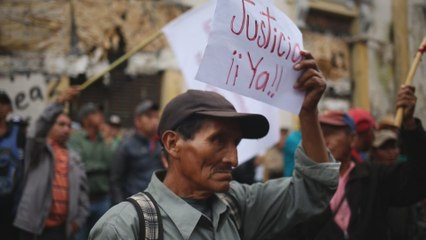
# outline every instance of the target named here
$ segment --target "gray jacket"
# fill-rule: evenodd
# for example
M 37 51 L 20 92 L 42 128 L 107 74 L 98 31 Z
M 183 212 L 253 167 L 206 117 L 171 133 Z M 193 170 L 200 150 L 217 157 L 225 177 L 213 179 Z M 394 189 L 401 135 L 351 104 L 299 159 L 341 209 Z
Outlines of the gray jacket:
M 35 124 L 29 131 L 25 151 L 25 181 L 21 200 L 20 201 L 14 223 L 15 226 L 23 230 L 36 234 L 41 234 L 45 226 L 52 200 L 52 184 L 54 173 L 54 158 L 53 151 L 47 143 L 47 136 L 50 129 L 53 125 L 56 118 L 64 109 L 62 104 L 54 103 L 44 110 L 42 114 L 37 120 Z M 69 149 L 69 170 L 68 174 L 69 182 L 69 191 L 68 214 L 66 222 L 67 235 L 70 236 L 72 230 L 71 226 L 74 224 L 81 228 L 89 213 L 88 185 L 84 166 L 78 154 Z

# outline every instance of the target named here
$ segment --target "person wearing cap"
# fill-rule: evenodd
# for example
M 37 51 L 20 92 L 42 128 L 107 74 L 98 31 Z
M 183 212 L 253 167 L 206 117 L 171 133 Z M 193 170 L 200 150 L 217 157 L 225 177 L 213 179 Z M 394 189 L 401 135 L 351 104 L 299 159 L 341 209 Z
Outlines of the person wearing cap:
M 353 159 L 358 163 L 360 163 L 368 158 L 368 154 L 371 148 L 374 137 L 374 132 L 376 128 L 376 123 L 374 118 L 369 111 L 361 108 L 352 108 L 347 112 L 352 118 L 355 122 L 356 126 L 356 131 L 357 137 L 355 141 L 354 146 L 352 154 Z
M 109 143 L 113 151 L 115 151 L 117 147 L 118 147 L 122 139 L 123 135 L 121 128 L 121 119 L 118 115 L 112 114 L 114 115 L 110 115 L 107 121 L 102 127 L 102 134 L 107 143 Z
M 13 226 L 13 221 L 20 197 L 20 186 L 22 182 L 24 170 L 24 158 L 23 154 L 25 146 L 26 130 L 26 123 L 22 120 L 8 118 L 13 110 L 11 99 L 7 93 L 0 89 L 0 165 L 1 169 L 0 174 L 0 232 L 12 239 L 16 239 L 18 233 L 17 229 Z
M 423 156 L 423 150 L 426 145 L 426 134 L 419 119 L 414 119 L 414 112 L 416 100 L 413 86 L 401 86 L 399 93 L 396 106 L 404 108 L 403 120 L 400 135 L 403 144 L 407 150 L 407 161 L 391 165 L 385 165 L 372 161 L 367 161 L 357 164 L 352 161 L 350 150 L 354 143 L 356 126 L 345 112 L 329 112 L 319 117 L 327 145 L 334 157 L 342 163 L 338 188 L 330 203 L 329 207 L 323 212 L 307 221 L 300 224 L 291 231 L 296 233 L 304 232 L 303 236 L 289 239 L 324 240 L 362 239 L 367 240 L 379 239 L 383 240 L 394 239 L 389 228 L 388 215 L 390 208 L 408 206 L 417 202 L 426 197 L 426 174 L 426 163 Z M 373 143 L 385 143 L 388 137 L 380 137 Z M 413 239 L 411 238 L 398 238 L 402 239 Z
M 373 161 L 377 161 L 382 164 L 389 165 L 395 164 L 398 159 L 400 152 L 398 145 L 398 136 L 394 131 L 386 129 L 377 130 L 374 135 L 374 139 L 370 155 L 370 159 Z
M 111 174 L 113 203 L 118 203 L 130 196 L 138 192 L 145 190 L 149 183 L 153 172 L 164 168 L 161 159 L 161 146 L 157 135 L 157 131 L 159 120 L 159 106 L 151 100 L 144 100 L 136 106 L 134 113 L 134 122 L 135 130 L 130 136 L 123 139 L 114 156 L 112 164 L 112 172 Z
M 75 98 L 81 91 L 77 88 L 68 88 L 62 92 L 55 102 L 48 106 L 41 114 L 35 123 L 29 130 L 25 152 L 25 181 L 14 224 L 20 230 L 18 239 L 11 236 L 2 236 L 8 239 L 30 240 L 35 239 L 72 239 L 79 228 L 83 226 L 89 213 L 88 185 L 84 165 L 76 152 L 66 146 L 71 130 L 71 119 L 64 111 L 65 103 Z
M 293 225 L 324 209 L 327 205 L 337 185 L 339 164 L 335 162 L 332 156 L 327 152 L 318 122 L 317 105 L 325 89 L 325 80 L 311 54 L 307 52 L 302 52 L 304 59 L 295 65 L 295 69 L 303 72 L 294 87 L 306 93 L 300 114 L 302 134 L 307 136 L 298 148 L 296 155 L 296 170 L 292 178 L 273 179 L 265 183 L 249 185 L 241 184 L 232 180 L 231 170 L 238 165 L 237 147 L 242 138 L 257 139 L 264 137 L 269 131 L 269 121 L 262 115 L 237 112 L 232 104 L 219 94 L 207 91 L 189 90 L 171 100 L 165 107 L 160 120 L 158 131 L 169 165 L 167 171 L 158 171 L 154 173 L 147 190 L 157 202 L 160 212 L 164 239 L 267 239 L 288 229 Z M 139 239 L 140 226 L 136 209 L 130 202 L 122 202 L 109 210 L 97 223 L 91 231 L 89 239 Z M 236 226 L 231 218 L 230 209 L 219 197 L 218 193 L 224 193 L 234 199 L 241 217 L 240 236 Z
M 86 172 L 88 180 L 90 192 L 89 196 L 90 200 L 90 214 L 86 223 L 80 230 L 77 235 L 77 239 L 83 240 L 87 239 L 89 231 L 94 224 L 111 206 L 110 183 L 110 175 L 113 150 L 102 134 L 101 130 L 104 123 L 104 117 L 98 105 L 91 102 L 89 102 L 80 107 L 78 114 L 78 119 L 83 129 L 73 131 L 70 138 L 69 147 L 79 153 L 86 167 Z
M 414 239 L 417 232 L 416 204 L 403 207 L 398 207 L 390 208 L 387 214 L 388 232 L 392 239 L 397 240 Z M 370 154 L 370 161 L 380 164 L 391 166 L 397 163 L 400 152 L 398 144 L 398 137 L 394 129 L 383 128 L 376 131 L 375 136 Z M 389 120 L 389 126 L 392 126 Z

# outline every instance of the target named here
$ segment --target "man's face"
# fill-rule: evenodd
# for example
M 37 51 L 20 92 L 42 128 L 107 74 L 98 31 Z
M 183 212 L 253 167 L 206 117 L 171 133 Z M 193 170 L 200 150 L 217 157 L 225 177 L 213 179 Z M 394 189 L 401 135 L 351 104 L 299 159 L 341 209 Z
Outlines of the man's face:
M 93 113 L 92 113 L 87 116 L 86 117 L 84 121 L 90 126 L 92 127 L 96 127 L 100 129 L 101 127 L 104 123 L 104 117 L 102 113 L 103 112 L 97 111 Z
M 179 149 L 178 159 L 174 159 L 176 162 L 175 166 L 187 183 L 187 187 L 191 188 L 192 191 L 222 192 L 229 190 L 229 184 L 232 179 L 231 171 L 233 167 L 236 167 L 238 163 L 237 152 L 237 146 L 241 140 L 241 131 L 238 123 L 234 120 L 207 119 L 199 131 L 194 135 L 193 139 L 184 140 L 183 137 L 179 139 L 177 145 Z
M 159 111 L 155 110 L 150 110 L 145 113 L 139 116 L 135 117 L 135 121 L 134 123 L 137 130 L 141 133 L 147 137 L 151 138 L 152 137 L 156 134 L 159 122 Z
M 62 114 L 57 117 L 56 121 L 50 131 L 49 135 L 50 139 L 51 139 L 55 142 L 62 145 L 66 143 L 66 142 L 69 138 L 71 131 L 71 122 L 70 118 L 66 115 Z
M 400 151 L 396 141 L 394 140 L 388 140 L 378 148 L 374 148 L 373 151 L 373 155 L 374 159 L 378 161 L 379 163 L 387 165 L 391 165 L 395 163 L 399 155 Z
M 351 133 L 344 127 L 338 127 L 326 125 L 321 125 L 321 126 L 325 140 L 326 145 L 334 157 L 337 161 L 344 162 L 350 160 L 351 150 L 354 140 L 355 134 Z

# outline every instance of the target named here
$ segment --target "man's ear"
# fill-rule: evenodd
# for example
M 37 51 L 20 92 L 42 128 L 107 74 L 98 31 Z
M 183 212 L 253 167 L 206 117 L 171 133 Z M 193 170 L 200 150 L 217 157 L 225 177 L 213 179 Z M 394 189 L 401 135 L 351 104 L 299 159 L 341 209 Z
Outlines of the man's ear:
M 180 150 L 178 143 L 178 141 L 181 137 L 180 136 L 177 132 L 169 130 L 167 130 L 167 131 L 163 133 L 162 138 L 163 145 L 165 149 L 171 158 L 177 158 L 178 154 Z

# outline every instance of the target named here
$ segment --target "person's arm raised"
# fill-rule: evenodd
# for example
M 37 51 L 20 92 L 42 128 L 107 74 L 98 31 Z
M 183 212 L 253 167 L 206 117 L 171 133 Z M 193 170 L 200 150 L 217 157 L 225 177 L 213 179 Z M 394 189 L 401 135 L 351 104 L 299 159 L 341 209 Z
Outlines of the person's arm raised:
M 302 145 L 308 157 L 318 163 L 328 162 L 328 155 L 325 143 L 318 119 L 318 103 L 322 96 L 326 88 L 326 80 L 320 71 L 316 62 L 311 53 L 304 51 L 302 51 L 303 60 L 293 66 L 295 70 L 304 71 L 298 79 L 294 87 L 296 89 L 305 92 L 304 100 L 299 114 L 300 122 L 300 127 L 302 135 Z

